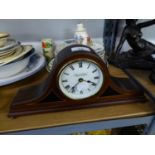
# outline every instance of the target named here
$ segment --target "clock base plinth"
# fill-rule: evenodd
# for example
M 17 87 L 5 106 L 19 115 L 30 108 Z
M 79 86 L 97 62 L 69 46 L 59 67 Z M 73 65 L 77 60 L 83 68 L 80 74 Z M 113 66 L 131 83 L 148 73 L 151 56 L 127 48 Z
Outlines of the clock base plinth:
M 71 100 L 63 100 L 58 97 L 50 90 L 45 91 L 45 89 L 48 85 L 48 81 L 45 82 L 39 85 L 20 90 L 17 95 L 12 102 L 8 116 L 11 117 L 15 118 L 21 116 L 33 114 L 45 113 L 50 112 L 54 112 L 72 110 L 78 109 L 89 108 L 93 108 L 107 105 L 122 104 L 140 102 L 144 102 L 147 100 L 146 99 L 141 91 L 133 82 L 126 78 L 117 78 L 111 77 L 111 81 L 109 86 L 104 93 L 100 96 L 94 97 L 92 98 L 79 101 Z

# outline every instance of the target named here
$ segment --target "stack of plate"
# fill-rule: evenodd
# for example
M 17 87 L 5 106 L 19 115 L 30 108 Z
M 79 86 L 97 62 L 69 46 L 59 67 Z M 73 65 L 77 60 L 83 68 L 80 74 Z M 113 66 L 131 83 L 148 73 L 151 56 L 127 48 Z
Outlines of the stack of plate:
M 43 56 L 36 53 L 32 45 L 21 45 L 20 42 L 10 38 L 8 38 L 6 43 L 2 46 L 0 46 L 0 86 L 15 82 L 25 78 L 33 74 L 41 69 L 44 65 L 45 61 Z M 33 68 L 35 66 L 34 62 L 37 63 L 41 62 L 40 67 L 41 68 L 35 68 L 36 70 Z M 35 61 L 34 59 L 35 57 Z M 33 67 L 32 66 L 33 63 Z M 39 58 L 41 59 L 38 59 Z

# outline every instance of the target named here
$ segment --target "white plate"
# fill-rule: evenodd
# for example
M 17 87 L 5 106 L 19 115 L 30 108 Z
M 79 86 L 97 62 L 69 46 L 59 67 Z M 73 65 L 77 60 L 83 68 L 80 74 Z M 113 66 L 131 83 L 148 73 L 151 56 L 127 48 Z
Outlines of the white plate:
M 101 44 L 95 42 L 94 41 L 92 46 L 90 46 L 100 57 L 107 65 L 107 61 L 105 57 L 105 53 L 104 46 Z M 66 40 L 57 45 L 57 47 L 55 51 L 55 55 L 56 55 L 64 48 L 70 45 L 74 45 L 76 43 L 74 39 L 68 39 L 70 40 Z M 48 64 L 46 67 L 46 68 L 49 73 L 52 69 L 53 64 L 54 60 L 53 58 Z
M 59 45 L 57 47 L 56 52 L 55 50 L 56 54 L 60 51 L 67 46 L 71 45 L 76 44 L 75 40 L 73 39 L 68 39 L 70 40 L 66 40 Z M 89 46 L 92 48 L 92 50 L 93 48 L 96 53 L 100 53 L 105 54 L 104 47 L 103 45 L 95 42 L 93 42 L 93 45 Z
M 24 79 L 36 73 L 42 69 L 45 65 L 45 59 L 43 55 L 41 54 L 35 53 L 37 54 L 35 54 L 32 56 L 31 56 L 28 66 L 21 72 L 11 77 L 6 78 L 4 79 L 0 79 L 0 86 L 2 86 L 10 84 Z
M 14 47 L 20 44 L 19 42 L 13 39 L 8 39 L 8 40 L 5 46 L 1 47 L 0 48 L 0 53 L 4 53 L 5 51 Z
M 95 43 L 95 41 L 91 47 L 92 48 L 98 53 L 99 52 L 105 51 L 104 50 L 104 49 L 103 45 L 102 45 L 98 43 Z
M 90 46 L 100 57 L 106 64 L 107 62 L 107 61 L 105 57 L 105 53 L 104 46 L 100 43 L 96 43 L 98 42 L 93 41 L 93 45 Z M 70 45 L 72 45 L 76 44 L 75 39 L 68 39 L 70 40 L 66 40 L 57 45 L 57 47 L 55 51 L 55 55 L 56 55 L 64 48 Z M 48 72 L 49 71 L 51 67 L 52 66 L 48 67 L 47 68 Z

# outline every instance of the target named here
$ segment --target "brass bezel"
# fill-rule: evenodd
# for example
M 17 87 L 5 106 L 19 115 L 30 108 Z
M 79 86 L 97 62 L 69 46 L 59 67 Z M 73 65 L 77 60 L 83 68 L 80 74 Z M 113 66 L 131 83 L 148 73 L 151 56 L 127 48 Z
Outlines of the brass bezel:
M 69 97 L 65 94 L 63 93 L 60 87 L 59 83 L 59 79 L 62 72 L 65 67 L 75 62 L 84 60 L 87 61 L 91 62 L 97 65 L 99 68 L 102 74 L 103 78 L 103 80 L 105 76 L 104 75 L 102 68 L 101 69 L 100 64 L 93 60 L 88 58 L 79 58 L 72 60 L 68 61 L 68 63 L 66 63 L 66 64 L 62 66 L 57 75 L 58 80 L 57 81 L 57 85 L 62 94 L 66 97 L 72 100 L 82 100 L 90 98 L 96 95 L 97 93 L 98 95 L 98 93 L 102 88 L 102 86 L 100 88 L 96 93 L 91 96 L 85 98 L 79 99 L 73 99 Z M 103 81 L 102 85 L 103 85 L 104 84 L 104 79 Z

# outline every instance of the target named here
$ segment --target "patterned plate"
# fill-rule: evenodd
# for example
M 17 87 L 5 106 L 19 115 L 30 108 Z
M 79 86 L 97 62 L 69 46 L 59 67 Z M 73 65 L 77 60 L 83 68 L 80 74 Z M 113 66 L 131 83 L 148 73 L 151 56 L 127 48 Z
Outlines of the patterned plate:
M 34 48 L 30 45 L 26 45 L 22 46 L 18 47 L 20 48 L 15 49 L 15 52 L 10 56 L 3 59 L 0 59 L 0 66 L 2 66 L 9 63 L 14 61 L 20 58 L 32 50 Z
M 0 59 L 5 58 L 3 57 L 7 57 L 11 55 L 16 51 L 14 50 L 20 47 L 20 45 L 18 45 L 8 50 L 3 53 L 0 53 Z
M 5 46 L 1 47 L 0 48 L 0 53 L 5 53 L 5 51 L 6 51 L 20 44 L 21 43 L 13 39 L 8 39 L 8 40 Z

